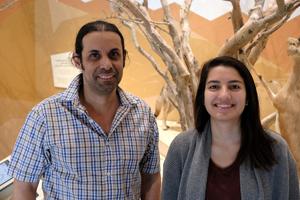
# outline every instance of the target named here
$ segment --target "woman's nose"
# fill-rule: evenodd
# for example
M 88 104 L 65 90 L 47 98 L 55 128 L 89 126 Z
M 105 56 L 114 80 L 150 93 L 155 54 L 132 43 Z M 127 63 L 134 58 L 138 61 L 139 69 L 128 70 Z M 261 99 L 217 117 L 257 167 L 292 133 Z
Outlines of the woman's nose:
M 230 92 L 228 88 L 226 87 L 222 87 L 219 94 L 221 97 L 230 97 Z

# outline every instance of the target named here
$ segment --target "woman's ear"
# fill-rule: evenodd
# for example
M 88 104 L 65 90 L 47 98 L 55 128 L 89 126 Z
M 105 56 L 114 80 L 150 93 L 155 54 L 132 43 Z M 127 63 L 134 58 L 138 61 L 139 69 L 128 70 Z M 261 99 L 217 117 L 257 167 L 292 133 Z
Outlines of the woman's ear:
M 72 61 L 73 65 L 77 68 L 81 70 L 83 70 L 83 69 L 82 65 L 81 60 L 78 54 L 74 53 L 73 52 Z

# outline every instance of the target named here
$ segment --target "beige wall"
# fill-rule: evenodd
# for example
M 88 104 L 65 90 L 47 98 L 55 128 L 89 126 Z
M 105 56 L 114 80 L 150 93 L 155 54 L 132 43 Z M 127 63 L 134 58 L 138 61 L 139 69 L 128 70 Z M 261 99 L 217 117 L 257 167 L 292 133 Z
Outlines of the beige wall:
M 45 98 L 63 90 L 53 86 L 50 55 L 69 51 L 73 51 L 74 42 L 76 34 L 80 27 L 88 21 L 105 17 L 92 13 L 84 12 L 56 1 L 50 0 L 23 0 L 17 2 L 13 8 L 8 9 L 0 14 L 0 36 L 1 40 L 0 57 L 0 120 L 0 160 L 9 155 L 12 149 L 19 131 L 24 122 L 26 116 L 33 106 Z M 136 51 L 131 43 L 130 37 L 127 29 L 121 27 L 121 31 L 126 35 L 126 47 L 129 51 L 129 54 L 124 71 L 124 75 L 121 85 L 124 89 L 144 98 L 153 108 L 155 99 L 158 94 L 163 81 L 156 73 L 149 63 L 141 56 Z
M 0 37 L 1 41 L 0 56 L 0 137 L 0 159 L 10 154 L 19 131 L 24 121 L 27 114 L 34 105 L 43 99 L 63 90 L 54 87 L 51 68 L 50 55 L 63 52 L 72 51 L 76 33 L 82 24 L 88 21 L 109 16 L 109 12 L 106 1 L 94 1 L 96 5 L 90 5 L 80 9 L 78 0 L 62 0 L 58 1 L 48 0 L 24 0 L 16 2 L 12 7 L 0 12 Z M 125 36 L 126 44 L 129 54 L 124 71 L 124 77 L 120 85 L 125 89 L 143 98 L 154 108 L 155 101 L 163 84 L 163 80 L 157 74 L 149 62 L 136 51 L 131 41 L 130 35 L 127 29 L 121 26 L 118 22 L 115 21 Z M 201 30 L 197 29 L 191 36 L 191 43 L 196 55 L 200 62 L 212 57 L 216 54 L 219 48 L 218 44 L 207 39 L 200 35 Z M 284 72 L 277 66 L 269 61 L 261 58 L 257 65 L 257 70 L 261 73 L 266 73 L 268 79 L 278 79 L 284 83 L 286 76 L 286 68 Z M 272 111 L 273 109 L 262 87 L 258 84 L 258 88 L 262 102 L 262 115 L 264 116 Z M 168 119 L 177 120 L 178 116 L 174 111 Z M 161 15 L 160 11 L 152 12 L 157 18 Z M 146 41 L 141 40 L 142 45 L 146 45 Z M 192 20 L 199 20 L 198 17 Z M 150 50 L 150 46 L 145 48 Z M 100 7 L 99 2 L 103 3 Z
M 9 12 L 0 18 L 0 36 L 1 40 L 0 57 L 0 108 L 0 159 L 9 154 L 16 137 L 17 132 L 23 122 L 27 112 L 38 100 L 38 96 L 36 92 L 34 78 L 35 72 L 34 55 L 34 36 L 33 32 L 34 18 L 32 10 L 34 6 L 32 2 L 28 1 L 25 1 L 14 10 L 14 12 Z

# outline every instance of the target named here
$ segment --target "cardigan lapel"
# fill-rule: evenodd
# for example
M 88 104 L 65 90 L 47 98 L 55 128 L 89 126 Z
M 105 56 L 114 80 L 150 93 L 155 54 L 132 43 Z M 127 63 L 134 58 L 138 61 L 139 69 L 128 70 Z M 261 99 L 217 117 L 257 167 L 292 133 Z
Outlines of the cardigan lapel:
M 192 159 L 189 176 L 188 180 L 192 180 L 187 183 L 187 194 L 188 200 L 201 200 L 205 199 L 207 178 L 208 173 L 209 161 L 211 154 L 211 148 L 212 138 L 211 134 L 210 123 L 207 123 L 206 127 L 201 135 L 196 132 L 195 143 L 195 147 L 194 156 L 192 156 Z M 241 164 L 240 169 L 240 176 L 241 200 L 260 200 L 271 199 L 269 194 L 270 192 L 268 186 L 267 179 L 264 175 L 263 171 L 250 166 L 250 162 L 248 159 Z M 266 193 L 263 191 L 269 191 Z
M 240 167 L 240 177 L 241 195 L 241 199 L 244 200 L 253 200 L 253 199 L 257 200 L 261 200 L 272 199 L 271 196 L 271 191 L 270 184 L 267 177 L 265 172 L 262 170 L 252 167 L 251 166 L 249 161 L 248 159 L 242 163 Z
M 188 185 L 188 195 L 190 200 L 201 200 L 205 199 L 206 189 L 207 175 L 208 173 L 209 161 L 211 154 L 211 136 L 210 123 L 208 123 L 205 129 L 201 135 L 201 137 L 197 132 L 197 136 L 195 139 L 195 149 L 193 158 L 191 166 L 190 179 L 190 180 L 194 180 Z

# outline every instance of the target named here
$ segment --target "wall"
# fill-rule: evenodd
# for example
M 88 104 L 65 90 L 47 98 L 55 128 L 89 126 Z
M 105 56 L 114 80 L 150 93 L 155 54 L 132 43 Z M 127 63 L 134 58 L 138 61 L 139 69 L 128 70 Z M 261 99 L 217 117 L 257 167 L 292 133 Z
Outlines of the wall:
M 81 25 L 88 21 L 98 19 L 110 17 L 108 1 L 94 1 L 85 5 L 78 0 L 19 0 L 13 5 L 5 10 L 0 11 L 0 37 L 1 41 L 0 56 L 0 145 L 0 160 L 10 154 L 19 131 L 28 113 L 32 107 L 43 99 L 63 90 L 53 86 L 53 82 L 50 58 L 52 54 L 72 51 L 76 34 Z M 116 21 L 111 21 L 118 25 L 125 36 L 126 47 L 129 53 L 121 85 L 124 89 L 141 97 L 154 109 L 155 101 L 163 84 L 163 80 L 155 71 L 149 62 L 137 52 L 132 43 L 129 31 Z M 212 23 L 216 29 L 226 24 L 230 26 L 230 21 L 226 23 L 227 14 L 211 22 L 193 14 L 191 18 L 191 26 L 193 30 L 191 37 L 191 42 L 194 52 L 200 63 L 216 55 L 220 45 L 220 41 L 224 41 L 227 33 L 222 34 L 207 26 Z M 274 38 L 272 45 L 264 52 L 265 56 L 258 61 L 256 68 L 259 73 L 266 74 L 266 79 L 278 79 L 281 83 L 285 81 L 288 73 L 290 62 L 289 58 L 279 59 L 276 53 L 278 49 L 274 45 Z M 274 110 L 264 90 L 258 83 L 258 88 L 261 100 L 262 116 L 266 116 Z M 275 35 L 277 41 L 286 40 L 287 35 L 285 30 L 284 34 L 279 32 Z M 162 15 L 161 9 L 151 12 L 156 19 L 161 19 Z M 299 34 L 299 28 L 291 23 L 286 29 L 294 27 L 292 34 Z M 178 114 L 174 111 L 168 119 L 178 120 Z M 141 44 L 146 46 L 145 48 L 150 51 L 146 41 L 139 37 Z M 281 54 L 286 51 L 285 46 L 281 45 Z M 176 11 L 179 6 L 173 5 L 172 9 Z M 197 24 L 206 28 L 201 29 Z

